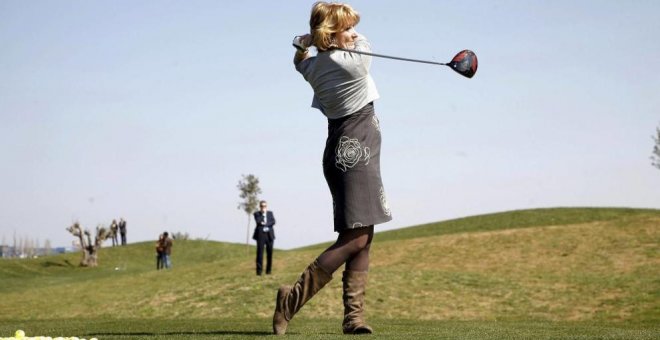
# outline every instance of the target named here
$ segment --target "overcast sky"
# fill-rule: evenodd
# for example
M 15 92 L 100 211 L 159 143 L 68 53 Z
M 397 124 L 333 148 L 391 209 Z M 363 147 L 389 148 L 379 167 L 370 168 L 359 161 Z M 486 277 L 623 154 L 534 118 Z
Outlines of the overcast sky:
M 327 120 L 311 106 L 312 90 L 292 66 L 292 36 L 308 32 L 309 1 L 35 1 L 2 0 L 0 6 L 0 237 L 10 244 L 13 234 L 65 246 L 74 239 L 64 230 L 75 220 L 91 228 L 123 216 L 128 222 L 128 242 L 155 239 L 162 230 L 188 232 L 192 237 L 245 243 L 247 216 L 236 207 L 239 201 L 236 185 L 242 174 L 252 173 L 260 177 L 264 197 L 276 215 L 277 248 L 291 248 L 334 239 L 331 198 L 322 174 L 321 161 L 327 130 Z M 357 30 L 368 37 L 375 52 L 447 62 L 461 49 L 473 49 L 479 58 L 479 70 L 472 80 L 441 67 L 374 58 L 371 71 L 382 98 L 375 103 L 383 134 L 381 165 L 384 183 L 394 220 L 376 228 L 382 230 L 497 211 L 558 206 L 606 206 L 660 208 L 660 171 L 651 166 L 652 136 L 660 122 L 660 39 L 660 1 L 354 1 L 350 4 L 363 15 Z

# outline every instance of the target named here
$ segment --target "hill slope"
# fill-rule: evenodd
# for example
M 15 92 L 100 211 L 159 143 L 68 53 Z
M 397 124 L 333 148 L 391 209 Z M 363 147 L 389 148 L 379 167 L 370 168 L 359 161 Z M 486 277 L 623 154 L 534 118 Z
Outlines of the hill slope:
M 562 208 L 510 212 L 480 216 L 379 233 L 372 247 L 372 262 L 368 292 L 368 314 L 384 318 L 443 320 L 565 320 L 660 321 L 660 210 Z M 125 247 L 102 249 L 99 268 L 78 268 L 79 254 L 69 254 L 33 260 L 0 260 L 0 301 L 12 308 L 0 308 L 0 319 L 42 319 L 82 317 L 137 318 L 231 318 L 270 317 L 275 289 L 282 283 L 291 283 L 305 266 L 317 256 L 323 245 L 288 251 L 276 251 L 273 276 L 254 277 L 253 248 L 247 254 L 244 245 L 199 241 L 176 241 L 173 257 L 174 267 L 171 271 L 155 271 L 154 251 L 151 243 L 136 244 Z M 335 280 L 304 308 L 303 317 L 341 317 L 341 273 L 335 273 Z

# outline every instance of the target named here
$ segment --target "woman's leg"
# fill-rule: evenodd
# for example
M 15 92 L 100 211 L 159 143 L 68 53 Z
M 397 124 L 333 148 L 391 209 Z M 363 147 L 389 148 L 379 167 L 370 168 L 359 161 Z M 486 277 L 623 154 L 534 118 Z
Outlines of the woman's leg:
M 332 278 L 332 273 L 349 260 L 369 245 L 373 236 L 373 225 L 369 227 L 347 230 L 340 233 L 336 242 L 322 253 L 316 260 L 305 269 L 300 277 L 293 286 L 281 286 L 276 297 L 276 307 L 273 319 L 273 329 L 275 334 L 285 334 L 289 322 L 302 306 L 329 282 Z
M 345 263 L 347 264 L 347 269 L 354 270 L 365 270 L 368 268 L 369 254 L 369 249 L 373 236 L 374 229 L 372 225 L 364 228 L 350 229 L 340 232 L 337 241 L 322 253 L 317 259 L 319 266 L 329 273 L 334 273 L 339 267 Z
M 344 334 L 370 334 L 374 330 L 368 325 L 364 319 L 365 293 L 367 282 L 369 263 L 369 255 L 370 247 L 373 236 L 372 231 L 366 245 L 359 251 L 353 255 L 346 261 L 345 270 L 342 275 L 343 289 L 344 319 L 342 325 Z
M 358 252 L 352 256 L 346 261 L 345 270 L 348 271 L 357 271 L 364 272 L 368 271 L 369 265 L 369 255 L 370 247 L 373 237 L 373 228 L 370 236 L 366 245 Z

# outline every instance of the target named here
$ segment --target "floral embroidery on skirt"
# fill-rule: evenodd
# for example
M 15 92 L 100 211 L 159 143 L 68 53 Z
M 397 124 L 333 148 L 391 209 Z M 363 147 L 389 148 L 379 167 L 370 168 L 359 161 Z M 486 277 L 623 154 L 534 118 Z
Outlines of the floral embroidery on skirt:
M 381 136 L 380 125 L 374 111 L 373 104 L 369 104 L 356 113 L 337 119 L 328 120 L 328 135 L 323 160 L 324 174 L 333 198 L 334 230 L 338 232 L 345 229 L 353 229 L 382 223 L 392 220 L 391 213 L 385 194 L 380 173 L 380 158 Z

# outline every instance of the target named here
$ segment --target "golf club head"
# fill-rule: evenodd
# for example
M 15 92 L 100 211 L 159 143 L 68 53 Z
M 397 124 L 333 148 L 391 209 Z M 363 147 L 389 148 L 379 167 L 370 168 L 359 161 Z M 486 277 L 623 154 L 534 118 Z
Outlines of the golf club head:
M 458 73 L 468 78 L 472 78 L 475 74 L 477 70 L 478 65 L 478 61 L 475 53 L 469 50 L 463 50 L 456 55 L 447 65 L 448 66 Z

